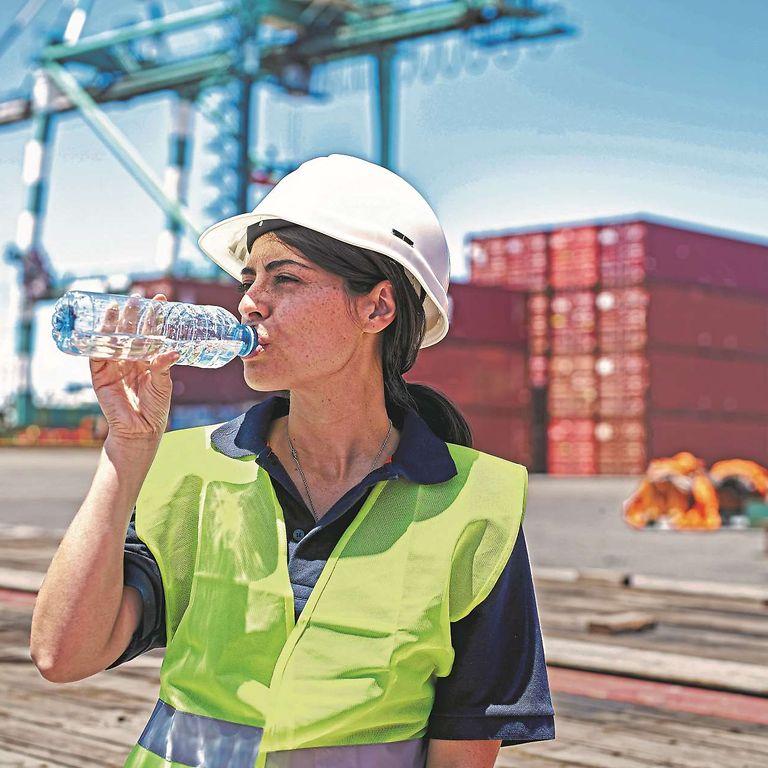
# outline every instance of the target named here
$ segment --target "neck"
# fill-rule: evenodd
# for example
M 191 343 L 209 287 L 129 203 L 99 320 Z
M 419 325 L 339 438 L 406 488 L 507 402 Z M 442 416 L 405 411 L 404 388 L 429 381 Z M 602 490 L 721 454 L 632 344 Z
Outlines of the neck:
M 296 450 L 302 469 L 331 482 L 340 482 L 368 471 L 390 428 L 384 397 L 383 382 L 379 386 L 361 387 L 358 391 L 324 392 L 291 391 L 289 415 L 285 418 L 286 444 L 288 435 Z M 394 451 L 399 435 L 393 425 L 391 432 L 377 463 L 382 463 Z

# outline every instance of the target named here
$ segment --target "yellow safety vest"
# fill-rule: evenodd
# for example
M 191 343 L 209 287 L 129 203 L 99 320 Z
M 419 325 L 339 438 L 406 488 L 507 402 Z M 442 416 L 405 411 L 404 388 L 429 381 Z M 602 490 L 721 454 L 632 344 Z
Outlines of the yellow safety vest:
M 378 482 L 333 550 L 297 622 L 289 573 L 284 516 L 267 472 L 254 461 L 232 458 L 219 453 L 210 441 L 215 425 L 166 433 L 137 500 L 136 531 L 158 560 L 166 601 L 167 641 L 158 702 L 147 726 L 125 764 L 129 768 L 192 766 L 204 768 L 419 768 L 425 764 L 427 726 L 434 699 L 435 678 L 449 675 L 454 661 L 450 627 L 487 597 L 511 554 L 525 511 L 528 476 L 526 467 L 467 447 L 447 443 L 458 473 L 446 482 L 424 485 L 397 478 Z

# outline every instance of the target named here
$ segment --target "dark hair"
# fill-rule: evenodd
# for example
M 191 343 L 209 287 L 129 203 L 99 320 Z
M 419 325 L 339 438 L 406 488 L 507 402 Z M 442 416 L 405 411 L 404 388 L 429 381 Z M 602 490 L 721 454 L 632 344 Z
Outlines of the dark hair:
M 405 410 L 413 407 L 437 436 L 447 442 L 473 447 L 471 428 L 455 404 L 442 392 L 424 384 L 406 382 L 401 376 L 414 366 L 426 329 L 426 321 L 424 307 L 403 267 L 392 259 L 371 250 L 345 243 L 326 235 L 298 225 L 293 225 L 268 233 L 287 246 L 298 249 L 303 256 L 325 270 L 343 278 L 346 290 L 351 294 L 363 295 L 384 279 L 389 280 L 393 286 L 397 311 L 394 321 L 382 332 L 382 363 L 386 409 L 393 421 L 400 427 Z

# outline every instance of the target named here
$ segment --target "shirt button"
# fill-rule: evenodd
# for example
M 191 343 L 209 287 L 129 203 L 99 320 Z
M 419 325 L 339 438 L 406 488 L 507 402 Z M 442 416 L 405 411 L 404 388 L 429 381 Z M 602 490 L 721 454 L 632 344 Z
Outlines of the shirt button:
M 305 535 L 305 531 L 302 529 L 298 528 L 293 531 L 292 537 L 295 542 L 299 542 Z

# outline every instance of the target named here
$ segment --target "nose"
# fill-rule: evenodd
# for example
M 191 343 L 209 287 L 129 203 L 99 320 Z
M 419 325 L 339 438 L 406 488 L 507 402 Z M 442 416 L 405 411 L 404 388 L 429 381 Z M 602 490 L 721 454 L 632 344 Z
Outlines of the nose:
M 238 304 L 238 311 L 243 321 L 253 320 L 255 314 L 259 319 L 265 317 L 269 314 L 267 306 L 261 297 L 261 292 L 253 283 L 243 295 Z

